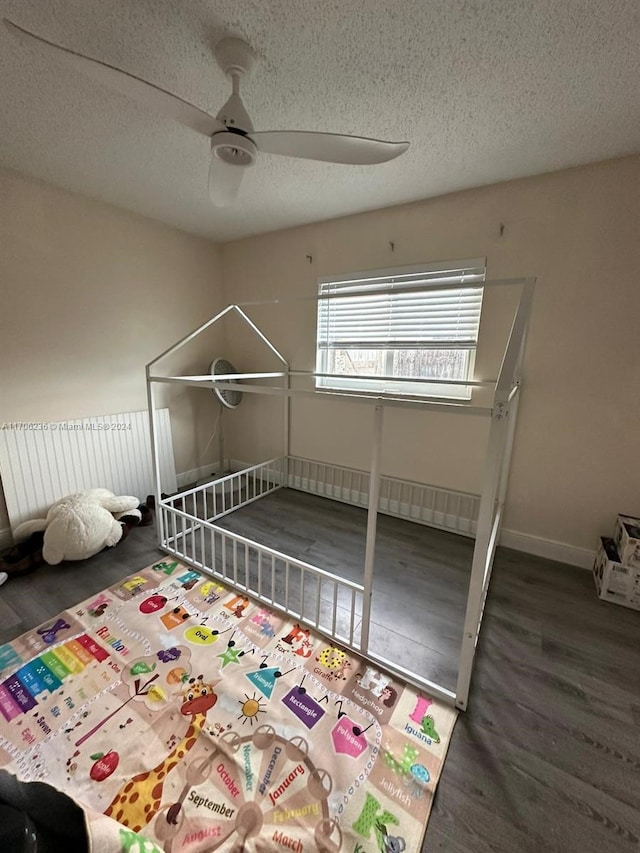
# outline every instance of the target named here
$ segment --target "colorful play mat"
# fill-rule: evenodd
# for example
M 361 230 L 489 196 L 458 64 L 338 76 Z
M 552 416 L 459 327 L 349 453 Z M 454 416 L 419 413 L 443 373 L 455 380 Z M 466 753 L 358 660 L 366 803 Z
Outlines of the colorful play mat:
M 355 853 L 419 851 L 456 717 L 456 710 L 419 692 L 287 618 L 174 561 L 165 558 L 0 648 L 0 764 L 24 781 L 43 780 L 68 794 L 85 809 L 93 851 L 198 852 L 211 851 Z

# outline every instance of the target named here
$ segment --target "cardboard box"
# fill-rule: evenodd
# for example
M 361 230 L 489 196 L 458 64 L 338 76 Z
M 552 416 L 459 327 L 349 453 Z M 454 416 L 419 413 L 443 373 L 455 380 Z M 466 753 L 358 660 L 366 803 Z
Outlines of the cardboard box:
M 593 569 L 594 578 L 599 598 L 606 601 L 619 604 L 640 611 L 640 567 L 636 568 L 623 565 L 620 561 L 613 539 L 602 537 L 596 556 Z
M 640 519 L 636 517 L 622 515 L 618 515 L 614 535 L 614 542 L 620 558 L 620 561 L 623 565 L 635 568 L 640 568 Z

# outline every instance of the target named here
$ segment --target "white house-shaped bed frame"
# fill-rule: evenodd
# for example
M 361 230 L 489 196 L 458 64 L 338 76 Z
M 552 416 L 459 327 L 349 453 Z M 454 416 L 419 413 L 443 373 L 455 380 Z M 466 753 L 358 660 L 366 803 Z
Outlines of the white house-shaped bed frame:
M 445 401 L 424 397 L 382 396 L 291 388 L 291 376 L 316 376 L 312 371 L 295 371 L 243 310 L 255 305 L 282 303 L 278 300 L 230 305 L 154 359 L 146 367 L 151 442 L 154 464 L 159 548 L 238 591 L 315 629 L 338 645 L 354 651 L 423 690 L 463 710 L 467 708 L 474 658 L 502 517 L 521 386 L 522 365 L 535 278 L 484 281 L 481 287 L 520 287 L 520 295 L 496 380 L 462 381 L 457 384 L 492 388 L 492 402 L 487 405 Z M 396 509 L 403 504 L 403 490 L 409 489 L 413 506 L 415 493 L 422 504 L 416 520 L 451 529 L 447 508 L 425 505 L 426 490 L 437 498 L 436 490 L 422 484 L 401 482 L 381 475 L 380 462 L 384 409 L 390 405 L 487 417 L 491 418 L 481 496 L 455 494 L 456 503 L 476 501 L 477 522 L 452 526 L 456 531 L 472 535 L 475 526 L 475 542 L 455 692 L 371 651 L 369 639 L 377 516 L 380 510 L 411 518 Z M 155 393 L 157 383 L 174 383 L 210 389 L 242 379 L 241 392 L 282 396 L 284 400 L 283 455 L 163 499 L 158 450 Z M 221 517 L 283 486 L 302 487 L 314 478 L 323 481 L 322 494 L 368 507 L 363 582 L 357 584 L 216 525 Z M 374 423 L 370 470 L 367 474 L 290 456 L 289 407 L 291 395 L 342 398 L 372 406 Z M 158 363 L 196 338 L 230 312 L 235 312 L 262 341 L 282 367 L 276 371 L 226 375 L 164 376 L 157 372 Z M 452 383 L 450 379 L 425 380 L 425 384 Z M 455 287 L 478 287 L 477 281 Z M 258 384 L 266 380 L 279 380 L 279 384 Z

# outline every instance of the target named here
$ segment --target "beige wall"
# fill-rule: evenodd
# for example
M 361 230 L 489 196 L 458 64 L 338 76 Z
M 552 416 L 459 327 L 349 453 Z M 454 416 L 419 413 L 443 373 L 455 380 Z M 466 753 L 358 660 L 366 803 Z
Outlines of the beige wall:
M 315 295 L 318 276 L 428 261 L 486 256 L 489 278 L 535 275 L 537 287 L 526 361 L 526 372 L 504 521 L 506 543 L 587 565 L 598 535 L 611 532 L 617 511 L 640 514 L 640 481 L 637 464 L 640 405 L 640 312 L 638 299 L 640 259 L 640 157 L 631 157 L 246 239 L 222 246 L 222 273 L 228 301 Z M 487 422 L 467 416 L 423 415 L 397 410 L 387 412 L 383 472 L 460 489 L 479 490 Z M 371 412 L 354 404 L 296 401 L 293 408 L 292 451 L 297 454 L 367 469 Z M 252 310 L 252 315 L 296 368 L 312 369 L 314 360 L 315 305 L 302 303 L 295 306 Z M 280 448 L 281 406 L 257 397 L 246 399 L 238 414 L 231 453 L 238 459 L 254 460 Z M 481 371 L 486 379 L 505 328 L 501 297 L 490 295 L 483 309 Z M 233 334 L 229 352 L 239 369 L 264 369 L 274 364 L 245 336 Z
M 10 421 L 52 421 L 146 409 L 145 364 L 221 307 L 219 250 L 213 244 L 110 206 L 75 195 L 7 171 L 0 171 L 0 265 L 1 287 L 0 322 L 0 424 Z M 187 391 L 164 398 L 171 404 L 177 471 L 195 468 L 217 457 L 215 444 L 203 455 L 215 409 L 205 392 Z M 209 342 L 203 339 L 180 366 L 200 371 L 210 362 Z M 0 509 L 0 529 L 7 526 L 6 514 Z
M 67 193 L 10 172 L 0 172 L 0 266 L 2 301 L 0 312 L 0 421 L 57 420 L 145 408 L 144 364 L 224 304 L 263 297 L 314 296 L 318 276 L 425 261 L 487 256 L 489 278 L 535 274 L 538 280 L 505 519 L 506 543 L 587 565 L 598 534 L 611 530 L 616 511 L 640 514 L 637 460 L 640 372 L 638 273 L 640 266 L 640 158 L 632 157 L 265 235 L 220 247 L 98 202 Z M 486 423 L 475 418 L 386 411 L 384 472 L 473 492 L 480 488 Z M 355 404 L 296 399 L 293 405 L 293 453 L 367 469 L 371 411 Z M 208 445 L 217 411 L 208 391 L 181 391 L 170 395 L 178 472 L 199 467 L 217 457 L 217 441 Z M 259 460 L 281 451 L 282 402 L 246 394 L 242 406 L 225 417 L 230 455 L 243 460 Z M 315 305 L 302 301 L 294 306 L 249 311 L 296 368 L 314 368 Z M 276 363 L 232 320 L 214 335 L 206 335 L 174 367 L 200 373 L 216 353 L 227 354 L 239 369 L 264 369 Z M 487 294 L 482 320 L 479 371 L 485 377 L 492 374 L 505 330 L 503 297 Z M 0 509 L 0 530 L 7 524 Z

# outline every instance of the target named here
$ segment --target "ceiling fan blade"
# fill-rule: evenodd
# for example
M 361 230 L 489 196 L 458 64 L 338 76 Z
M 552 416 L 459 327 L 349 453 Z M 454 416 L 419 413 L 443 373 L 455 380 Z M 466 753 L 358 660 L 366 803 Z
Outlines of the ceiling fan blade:
M 200 133 L 208 136 L 226 128 L 220 121 L 180 98 L 154 85 L 126 72 L 51 42 L 24 29 L 5 18 L 3 22 L 6 28 L 24 44 L 35 47 L 43 54 L 74 68 L 84 75 L 111 89 L 116 91 Z
M 236 200 L 245 170 L 242 166 L 234 165 L 228 163 L 216 156 L 215 151 L 212 156 L 209 174 L 209 192 L 212 203 L 217 207 L 227 207 L 232 205 Z
M 250 137 L 256 144 L 261 152 L 266 153 L 322 161 L 355 165 L 369 165 L 381 163 L 394 159 L 406 151 L 409 146 L 409 142 L 389 142 L 368 138 L 330 133 L 303 131 L 264 131 L 251 133 Z

